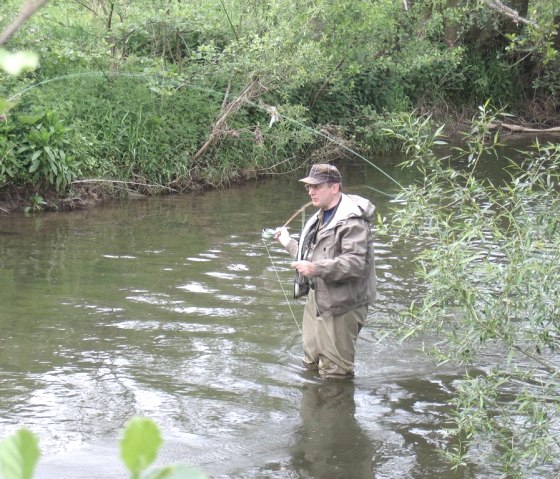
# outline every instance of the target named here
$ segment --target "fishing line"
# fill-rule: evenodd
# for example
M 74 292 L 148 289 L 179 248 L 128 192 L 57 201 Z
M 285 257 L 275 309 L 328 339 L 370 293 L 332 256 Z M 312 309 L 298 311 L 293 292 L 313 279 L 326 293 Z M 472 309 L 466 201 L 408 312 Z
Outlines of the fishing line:
M 394 199 L 397 195 L 385 192 L 369 185 L 365 185 L 365 188 L 369 189 L 378 193 Z
M 290 311 L 293 320 L 301 336 L 304 346 L 307 350 L 311 349 L 305 343 L 305 340 L 302 329 L 299 324 L 292 307 L 286 291 L 280 277 L 278 273 L 278 269 L 275 264 L 265 239 L 263 237 L 263 242 L 272 266 L 284 296 L 286 302 Z M 317 361 L 313 360 L 315 365 L 318 367 Z
M 213 89 L 189 84 L 157 75 L 153 75 L 129 73 L 124 73 L 120 72 L 116 74 L 110 72 L 109 76 L 115 78 L 131 78 L 156 81 L 161 84 L 170 85 L 178 89 L 185 86 L 189 87 L 191 89 L 213 94 L 223 96 L 223 92 L 219 92 Z M 108 75 L 104 72 L 100 71 L 94 72 L 80 72 L 67 74 L 48 79 L 42 81 L 28 86 L 18 93 L 14 94 L 9 100 L 10 101 L 36 88 L 46 84 L 61 80 L 85 77 L 102 77 L 107 78 Z
M 337 139 L 318 130 L 312 128 L 306 125 L 301 122 L 286 116 L 281 117 L 313 133 L 326 139 L 327 141 L 332 142 L 361 159 L 392 181 L 402 189 L 403 187 L 399 182 L 381 168 L 357 152 L 342 143 Z M 178 89 L 186 86 L 191 89 L 223 96 L 224 94 L 213 89 L 202 87 L 171 79 L 154 75 L 124 73 L 120 72 L 114 77 L 137 78 L 144 80 L 156 80 L 165 84 L 170 84 Z M 81 72 L 63 75 L 53 78 L 44 80 L 38 83 L 29 86 L 18 93 L 10 97 L 8 101 L 12 101 L 37 87 L 60 80 L 84 77 L 107 77 L 106 73 L 102 72 Z M 283 284 L 279 276 L 278 271 L 266 242 L 265 238 L 273 236 L 275 230 L 269 229 L 265 229 L 262 234 L 263 240 L 266 250 L 283 293 L 293 319 L 303 339 L 303 332 L 299 325 L 292 308 Z M 283 227 L 287 227 L 297 216 L 300 212 L 304 212 L 306 208 L 313 203 L 309 202 L 300 208 L 284 223 Z M 266 111 L 262 105 L 249 100 L 245 99 L 245 103 Z M 366 185 L 366 187 L 386 196 L 393 197 L 396 195 L 387 193 L 370 186 Z M 329 337 L 340 359 L 342 359 L 340 354 L 336 348 L 334 340 L 329 333 Z M 320 318 L 324 324 L 324 320 L 320 314 Z
M 299 121 L 283 115 L 280 117 L 298 125 L 303 128 L 308 130 L 314 134 L 320 136 L 344 149 L 350 153 L 361 159 L 381 173 L 397 185 L 401 189 L 405 188 L 394 178 L 378 166 L 357 152 L 345 145 L 336 138 L 326 134 L 319 130 L 314 129 L 304 124 Z M 245 100 L 246 103 L 258 108 L 263 109 L 265 108 L 263 106 L 249 100 Z M 391 197 L 396 196 L 391 194 L 379 191 L 379 192 Z
M 318 135 L 321 136 L 329 141 L 331 141 L 351 153 L 355 155 L 377 170 L 385 176 L 396 184 L 399 188 L 404 189 L 404 187 L 394 178 L 386 172 L 381 168 L 366 158 L 334 138 L 329 135 L 324 134 L 320 131 L 314 130 L 311 128 L 304 125 L 300 122 L 298 122 L 287 117 L 284 117 L 288 120 L 300 124 L 302 127 L 307 128 L 314 132 Z
M 286 291 L 280 277 L 276 266 L 274 262 L 266 241 L 263 238 L 263 242 L 274 271 L 281 288 L 286 301 L 293 319 L 299 331 L 303 336 L 303 333 L 296 318 L 292 308 Z

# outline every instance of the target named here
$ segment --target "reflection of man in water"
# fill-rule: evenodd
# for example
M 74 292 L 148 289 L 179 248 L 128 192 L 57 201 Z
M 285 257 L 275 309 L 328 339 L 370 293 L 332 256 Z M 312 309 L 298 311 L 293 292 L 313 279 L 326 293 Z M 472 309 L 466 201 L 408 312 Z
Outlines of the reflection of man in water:
M 292 457 L 295 470 L 301 478 L 328 479 L 371 479 L 373 475 L 373 443 L 359 425 L 355 417 L 354 384 L 348 381 L 328 381 L 330 382 L 304 384 L 301 407 L 302 425 L 296 433 L 297 438 Z

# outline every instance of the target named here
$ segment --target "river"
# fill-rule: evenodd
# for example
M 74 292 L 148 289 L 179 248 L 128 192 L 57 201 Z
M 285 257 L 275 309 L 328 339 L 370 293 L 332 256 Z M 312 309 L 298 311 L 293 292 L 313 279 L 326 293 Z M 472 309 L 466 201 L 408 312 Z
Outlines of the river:
M 42 453 L 35 479 L 98 479 L 128 477 L 119 457 L 118 443 L 126 421 L 136 415 L 155 419 L 165 440 L 157 464 L 180 462 L 199 467 L 213 478 L 452 478 L 495 477 L 473 465 L 459 472 L 451 471 L 437 450 L 445 442 L 446 415 L 460 369 L 438 367 L 418 352 L 419 344 L 378 341 L 399 310 L 406 308 L 421 289 L 414 276 L 413 247 L 396 246 L 375 235 L 379 295 L 357 344 L 356 377 L 352 382 L 323 381 L 302 370 L 300 323 L 304 302 L 292 299 L 290 257 L 272 240 L 262 240 L 262 229 L 280 225 L 309 198 L 296 177 L 276 177 L 220 190 L 113 202 L 91 210 L 0 218 L 0 360 L 2 367 L 0 387 L 0 438 L 24 426 L 38 435 Z M 365 163 L 342 167 L 346 190 L 370 197 L 383 217 L 394 206 L 389 195 L 397 191 L 396 183 Z M 403 181 L 403 176 L 388 158 L 383 170 Z M 290 225 L 295 233 L 301 225 L 299 218 Z

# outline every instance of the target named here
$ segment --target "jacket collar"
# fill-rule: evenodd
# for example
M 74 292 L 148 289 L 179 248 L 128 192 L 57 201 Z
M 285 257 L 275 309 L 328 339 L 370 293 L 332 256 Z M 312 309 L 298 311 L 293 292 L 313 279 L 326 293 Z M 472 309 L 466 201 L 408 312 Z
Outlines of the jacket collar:
M 351 217 L 360 217 L 364 216 L 363 212 L 349 196 L 343 193 L 341 199 L 333 217 L 326 226 L 325 229 L 329 229 L 333 228 L 342 220 L 347 219 Z M 317 218 L 321 212 L 317 212 L 316 214 Z
M 325 231 L 334 228 L 338 223 L 351 217 L 362 217 L 369 222 L 369 219 L 362 208 L 356 204 L 353 198 L 359 198 L 355 196 L 351 197 L 343 193 L 340 201 L 334 216 L 325 227 Z M 303 240 L 316 225 L 317 221 L 320 221 L 321 210 L 319 210 L 309 218 L 304 227 L 301 234 L 301 239 L 298 245 L 297 260 L 303 259 L 302 258 L 303 251 L 302 250 L 304 241 Z M 360 198 L 360 199 L 368 202 L 374 210 L 373 205 L 367 200 Z

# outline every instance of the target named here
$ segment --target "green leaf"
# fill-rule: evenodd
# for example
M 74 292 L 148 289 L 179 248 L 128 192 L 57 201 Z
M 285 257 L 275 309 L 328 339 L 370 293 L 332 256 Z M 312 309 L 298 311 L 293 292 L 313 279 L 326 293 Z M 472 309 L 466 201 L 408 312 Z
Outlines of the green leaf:
M 34 53 L 21 51 L 20 52 L 10 53 L 3 49 L 0 49 L 0 69 L 11 75 L 16 76 L 25 71 L 33 70 L 38 67 L 39 63 L 38 55 Z
M 31 479 L 40 454 L 38 446 L 38 441 L 35 435 L 26 429 L 21 429 L 11 436 L 3 440 L 0 444 L 0 469 L 3 479 Z
M 56 163 L 57 161 L 55 157 L 55 154 L 51 147 L 47 146 L 45 146 L 44 149 L 46 152 L 51 162 L 52 169 L 55 170 L 55 174 L 56 172 Z
M 43 118 L 44 114 L 43 112 L 37 112 L 33 114 L 20 115 L 18 116 L 18 120 L 21 124 L 26 125 L 35 125 Z
M 29 172 L 32 173 L 33 173 L 38 170 L 39 166 L 40 166 L 40 162 L 36 159 L 34 160 L 33 160 L 32 164 L 29 169 Z
M 133 475 L 137 475 L 153 463 L 157 456 L 158 450 L 163 442 L 158 427 L 151 419 L 137 417 L 131 419 L 127 424 L 125 429 L 123 438 L 120 443 L 121 457 L 126 466 Z

